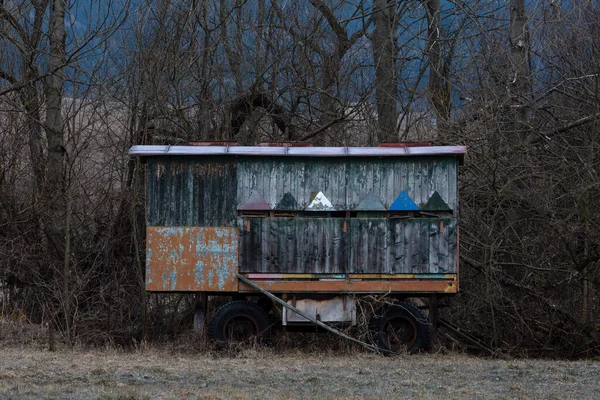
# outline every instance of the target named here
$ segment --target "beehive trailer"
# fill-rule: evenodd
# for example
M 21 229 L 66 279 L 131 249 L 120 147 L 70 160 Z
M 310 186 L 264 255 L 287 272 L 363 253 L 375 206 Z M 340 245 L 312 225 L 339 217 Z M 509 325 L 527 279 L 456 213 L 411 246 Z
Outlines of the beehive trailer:
M 269 325 L 268 309 L 271 303 L 262 293 L 273 293 L 300 313 L 283 308 L 282 324 L 291 328 L 312 323 L 303 316 L 311 315 L 323 322 L 356 323 L 356 301 L 364 294 L 388 294 L 391 298 L 430 297 L 434 304 L 438 296 L 457 293 L 459 289 L 458 268 L 458 167 L 467 151 L 463 146 L 391 145 L 384 147 L 316 147 L 285 144 L 272 146 L 243 146 L 203 143 L 199 145 L 173 146 L 133 146 L 128 153 L 146 161 L 146 289 L 152 292 L 194 292 L 203 294 L 233 296 L 234 300 L 217 309 L 210 324 L 209 334 L 215 340 L 233 340 L 249 334 L 262 335 Z M 422 311 L 410 302 L 402 301 L 382 307 L 370 321 L 381 348 L 391 350 L 398 347 L 419 348 L 429 345 L 430 325 Z

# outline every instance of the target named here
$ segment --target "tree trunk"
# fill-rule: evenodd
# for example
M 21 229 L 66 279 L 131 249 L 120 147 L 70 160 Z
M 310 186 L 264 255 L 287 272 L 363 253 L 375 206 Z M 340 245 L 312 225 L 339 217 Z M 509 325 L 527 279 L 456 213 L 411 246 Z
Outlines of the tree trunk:
M 37 204 L 44 191 L 45 179 L 45 159 L 41 121 L 40 102 L 38 90 L 33 83 L 26 86 L 21 93 L 21 101 L 24 107 L 26 115 L 25 118 L 25 124 L 28 137 L 28 143 L 30 152 L 31 162 L 34 180 L 33 189 L 33 203 L 36 209 L 40 208 Z M 26 80 L 32 80 L 35 76 L 33 72 L 29 71 L 24 74 Z
M 525 0 L 510 0 L 510 34 L 511 56 L 511 69 L 509 79 L 509 93 L 511 100 L 511 106 L 515 108 L 516 112 L 516 128 L 521 143 L 524 142 L 526 134 L 525 130 L 527 125 L 527 112 L 525 106 L 529 84 L 529 76 L 528 53 L 530 45 L 530 38 L 527 23 Z
M 48 144 L 47 174 L 46 178 L 48 207 L 50 222 L 53 226 L 51 240 L 56 243 L 56 247 L 62 255 L 64 246 L 64 228 L 63 223 L 65 207 L 64 190 L 65 190 L 64 163 L 65 154 L 62 109 L 62 93 L 64 85 L 62 68 L 66 62 L 65 45 L 65 0 L 53 0 L 50 5 L 49 38 L 48 76 L 45 81 L 46 112 L 45 125 Z
M 70 276 L 70 241 L 68 237 L 70 233 L 69 225 L 70 213 L 67 209 L 66 189 L 65 172 L 64 166 L 66 153 L 64 145 L 64 134 L 62 112 L 62 94 L 64 85 L 62 69 L 66 62 L 65 29 L 65 0 L 53 0 L 50 4 L 49 29 L 49 53 L 47 65 L 48 75 L 45 81 L 46 112 L 45 125 L 48 147 L 45 205 L 47 210 L 45 227 L 50 248 L 48 253 L 55 256 L 50 262 L 58 267 L 62 261 L 62 293 L 65 328 L 69 342 L 71 341 L 71 318 L 69 280 Z
M 378 142 L 397 140 L 396 127 L 398 119 L 397 100 L 397 72 L 396 68 L 397 48 L 395 41 L 395 34 L 398 22 L 395 16 L 396 6 L 395 0 L 373 0 L 373 14 L 374 28 L 371 37 L 375 67 L 376 91 L 376 105 L 378 117 Z
M 445 76 L 444 59 L 442 52 L 440 17 L 440 0 L 429 0 L 424 2 L 427 11 L 428 33 L 428 39 L 426 53 L 429 59 L 429 76 L 428 87 L 429 97 L 434 110 L 438 130 L 445 134 L 447 129 L 447 123 L 450 113 L 450 101 L 449 86 L 447 81 L 448 77 Z

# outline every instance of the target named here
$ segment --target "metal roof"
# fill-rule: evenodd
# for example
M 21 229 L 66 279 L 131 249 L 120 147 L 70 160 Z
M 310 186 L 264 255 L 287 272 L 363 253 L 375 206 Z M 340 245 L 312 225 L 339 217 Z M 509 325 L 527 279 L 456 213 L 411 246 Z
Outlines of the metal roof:
M 307 157 L 375 157 L 453 155 L 463 157 L 467 150 L 466 146 L 434 146 L 412 147 L 293 147 L 231 146 L 180 146 L 158 145 L 134 145 L 129 151 L 129 155 L 135 157 L 156 156 L 219 155 L 242 156 L 284 156 Z

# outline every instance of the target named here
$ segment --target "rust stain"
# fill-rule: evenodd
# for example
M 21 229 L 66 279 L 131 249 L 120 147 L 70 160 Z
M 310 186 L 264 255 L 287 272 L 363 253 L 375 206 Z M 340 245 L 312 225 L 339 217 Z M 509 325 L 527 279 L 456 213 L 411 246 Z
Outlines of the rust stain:
M 147 227 L 146 291 L 205 291 L 226 292 L 237 291 L 238 253 L 238 229 L 233 227 Z
M 433 146 L 433 142 L 386 142 L 378 145 L 377 147 L 390 148 L 416 147 L 428 147 Z
M 281 293 L 339 293 L 343 292 L 348 293 L 391 293 L 395 292 L 410 293 L 457 293 L 456 281 L 452 280 L 410 280 L 367 281 L 337 280 L 320 281 L 258 280 L 253 282 L 262 288 L 270 292 Z M 253 292 L 256 290 L 240 281 L 239 284 L 239 292 Z
M 313 147 L 313 143 L 303 142 L 262 142 L 264 143 L 260 143 L 256 146 L 263 147 Z
M 439 226 L 440 233 L 443 233 L 444 231 L 444 223 L 443 219 L 440 219 Z

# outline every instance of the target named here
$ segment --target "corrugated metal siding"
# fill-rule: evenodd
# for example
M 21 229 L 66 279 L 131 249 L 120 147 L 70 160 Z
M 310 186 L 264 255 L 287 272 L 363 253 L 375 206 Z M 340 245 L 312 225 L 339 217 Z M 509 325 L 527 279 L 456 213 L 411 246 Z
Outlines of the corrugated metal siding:
M 148 159 L 147 174 L 147 193 L 146 208 L 147 226 L 235 226 L 235 221 L 237 202 L 237 181 L 236 164 L 234 158 L 222 157 L 162 157 Z
M 456 235 L 457 221 L 453 218 L 438 219 L 434 218 L 398 219 L 372 218 L 352 218 L 345 223 L 343 218 L 241 218 L 239 223 L 241 244 L 240 271 L 244 273 L 376 273 L 388 274 L 409 273 L 421 274 L 438 273 L 456 273 Z

